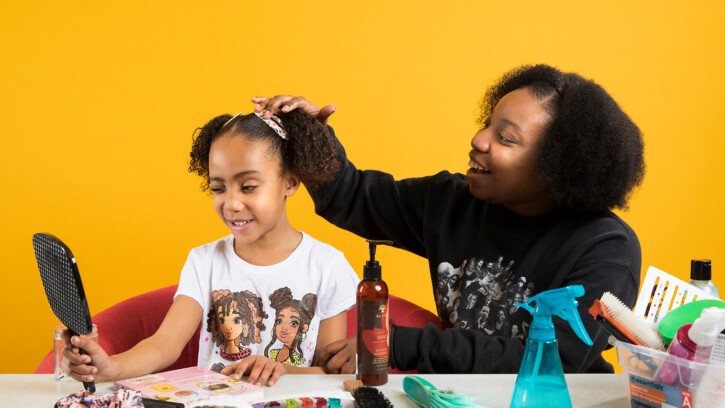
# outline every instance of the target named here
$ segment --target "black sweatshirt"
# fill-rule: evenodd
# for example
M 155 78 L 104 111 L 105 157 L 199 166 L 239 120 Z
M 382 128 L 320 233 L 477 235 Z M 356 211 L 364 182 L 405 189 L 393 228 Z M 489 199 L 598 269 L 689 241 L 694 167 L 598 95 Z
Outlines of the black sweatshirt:
M 467 176 L 443 172 L 427 177 L 396 180 L 384 172 L 356 170 L 338 140 L 338 151 L 342 167 L 332 182 L 310 191 L 317 213 L 336 225 L 368 239 L 392 240 L 400 247 L 428 259 L 438 314 L 446 330 L 442 331 L 430 324 L 424 329 L 396 326 L 391 341 L 391 365 L 401 370 L 417 370 L 422 373 L 517 373 L 523 356 L 525 341 L 532 318 L 527 311 L 514 305 L 542 291 L 577 284 L 585 286 L 586 294 L 578 299 L 580 316 L 594 344 L 591 348 L 583 343 L 564 320 L 554 317 L 562 364 L 566 372 L 613 372 L 612 366 L 602 358 L 601 353 L 607 346 L 608 335 L 588 313 L 588 307 L 607 290 L 631 307 L 635 304 L 640 278 L 641 256 L 639 241 L 631 228 L 615 214 L 587 215 L 560 207 L 540 217 L 519 216 L 500 205 L 479 200 L 470 193 Z

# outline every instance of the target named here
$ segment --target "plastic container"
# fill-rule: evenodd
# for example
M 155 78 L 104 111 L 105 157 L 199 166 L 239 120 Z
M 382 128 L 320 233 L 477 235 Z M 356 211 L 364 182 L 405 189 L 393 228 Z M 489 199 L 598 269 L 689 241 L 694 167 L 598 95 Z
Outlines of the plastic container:
M 678 408 L 714 408 L 706 404 L 697 402 L 695 397 L 704 375 L 709 368 L 712 373 L 714 367 L 708 364 L 701 363 L 681 358 L 649 348 L 634 345 L 618 341 L 616 346 L 619 363 L 622 367 L 628 383 L 630 396 L 630 407 L 635 408 L 673 407 Z M 655 380 L 659 370 L 663 365 L 667 366 L 671 365 L 676 367 L 677 376 L 676 386 L 664 384 Z
M 719 297 L 719 292 L 716 286 L 711 280 L 711 260 L 705 259 L 693 259 L 691 262 L 691 280 L 689 283 L 705 291 L 715 297 Z

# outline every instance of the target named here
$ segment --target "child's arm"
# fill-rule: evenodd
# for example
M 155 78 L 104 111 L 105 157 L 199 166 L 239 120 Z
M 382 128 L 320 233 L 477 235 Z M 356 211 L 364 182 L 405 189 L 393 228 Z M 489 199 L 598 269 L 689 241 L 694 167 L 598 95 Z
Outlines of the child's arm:
M 320 324 L 320 330 L 318 336 L 318 340 L 313 361 L 313 362 L 317 362 L 323 349 L 332 343 L 345 339 L 347 332 L 347 312 L 343 311 L 337 315 L 321 321 Z M 324 369 L 322 366 L 318 368 Z
M 72 336 L 72 344 L 68 342 L 67 331 L 65 335 L 66 347 L 63 352 L 64 360 L 64 370 L 73 378 L 80 381 L 93 381 L 100 382 L 113 381 L 143 375 L 164 369 L 176 361 L 187 343 L 194 333 L 202 317 L 202 309 L 196 301 L 186 296 L 179 295 L 173 303 L 158 330 L 151 336 L 143 340 L 128 351 L 111 356 L 107 354 L 99 344 L 85 336 Z M 86 351 L 87 355 L 78 354 L 78 348 L 82 348 Z
M 321 367 L 297 367 L 290 365 L 280 363 L 263 356 L 249 356 L 240 362 L 235 364 L 230 365 L 222 369 L 221 373 L 225 375 L 233 375 L 238 379 L 247 372 L 248 374 L 248 382 L 258 385 L 262 385 L 266 382 L 268 386 L 274 385 L 280 376 L 284 374 L 326 374 L 327 372 Z M 345 338 L 347 327 L 347 312 L 345 311 L 321 321 L 317 341 L 315 357 L 317 356 L 318 351 L 331 343 Z

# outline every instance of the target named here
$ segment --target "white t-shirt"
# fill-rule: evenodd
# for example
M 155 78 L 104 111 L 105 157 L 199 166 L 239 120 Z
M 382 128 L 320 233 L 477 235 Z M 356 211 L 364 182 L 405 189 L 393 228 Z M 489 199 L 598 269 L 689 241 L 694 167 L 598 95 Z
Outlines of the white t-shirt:
M 196 300 L 203 309 L 202 326 L 199 341 L 198 365 L 218 371 L 225 366 L 238 362 L 249 355 L 265 355 L 273 359 L 280 358 L 285 363 L 303 367 L 310 366 L 315 351 L 320 321 L 334 316 L 354 306 L 359 279 L 341 252 L 303 233 L 302 241 L 289 257 L 277 264 L 269 266 L 258 266 L 247 263 L 234 252 L 232 235 L 194 249 L 190 253 L 181 273 L 180 282 L 175 296 L 184 295 Z

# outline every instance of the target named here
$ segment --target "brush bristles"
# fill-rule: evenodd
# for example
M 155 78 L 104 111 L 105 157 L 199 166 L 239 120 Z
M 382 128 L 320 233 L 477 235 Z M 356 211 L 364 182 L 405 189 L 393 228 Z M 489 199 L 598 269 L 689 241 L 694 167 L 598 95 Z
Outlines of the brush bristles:
M 393 408 L 392 404 L 381 391 L 375 388 L 366 386 L 357 388 L 353 393 L 353 396 L 360 408 Z
M 611 316 L 632 334 L 644 346 L 659 350 L 664 350 L 665 346 L 659 334 L 651 329 L 632 312 L 633 311 L 629 308 L 614 295 L 609 292 L 605 292 L 601 297 L 600 301 Z

